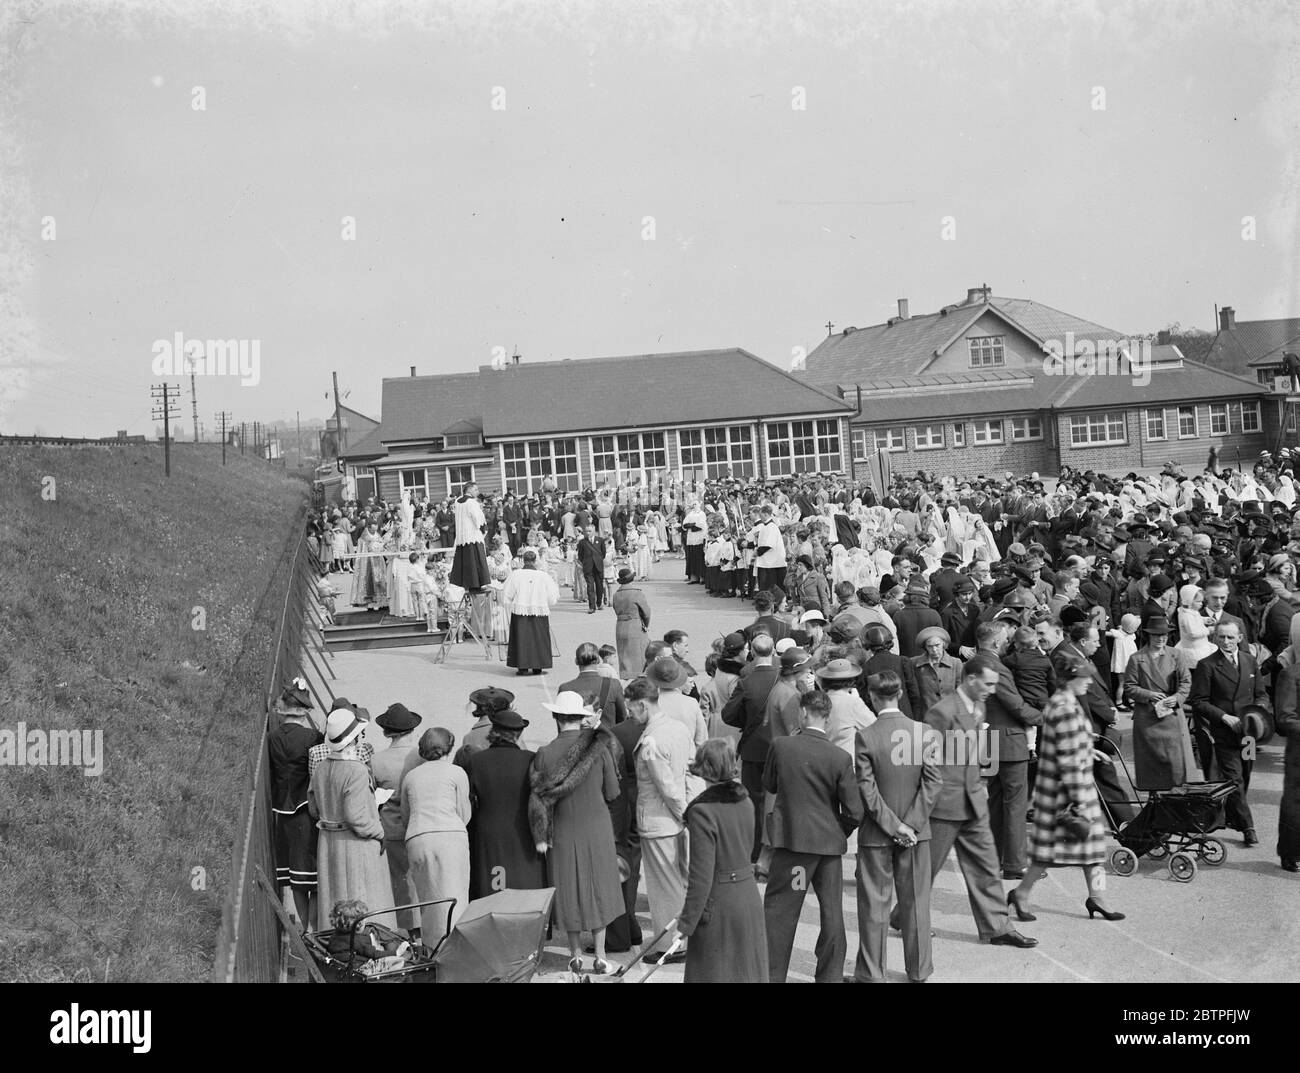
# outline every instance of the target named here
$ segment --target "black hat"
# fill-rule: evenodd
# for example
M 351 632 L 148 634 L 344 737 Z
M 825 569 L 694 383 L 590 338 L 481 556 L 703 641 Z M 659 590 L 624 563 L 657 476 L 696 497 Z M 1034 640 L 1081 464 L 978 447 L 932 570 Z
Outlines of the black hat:
M 473 691 L 469 696 L 469 701 L 477 708 L 485 708 L 498 711 L 507 709 L 514 703 L 515 695 L 508 690 L 495 686 L 487 686 Z
M 1142 628 L 1148 634 L 1168 635 L 1170 632 L 1170 626 L 1166 616 L 1157 614 L 1153 614 L 1148 617 Z
M 290 685 L 285 687 L 278 700 L 280 708 L 295 709 L 311 709 L 312 705 L 311 698 L 305 683 L 299 687 L 298 682 L 305 681 L 300 678 L 294 680 Z
M 618 571 L 617 580 L 619 584 L 628 584 L 635 580 L 635 575 L 633 570 L 627 567 L 623 567 Z
M 529 722 L 512 709 L 506 708 L 498 710 L 493 710 L 488 717 L 492 725 L 505 729 L 520 731 L 528 726 Z
M 423 721 L 421 716 L 408 710 L 402 703 L 398 702 L 393 704 L 375 720 L 376 724 L 384 730 L 403 733 L 411 731 Z
M 1089 621 L 1089 614 L 1075 605 L 1067 604 L 1062 607 L 1058 616 L 1062 625 L 1067 627 L 1074 624 Z

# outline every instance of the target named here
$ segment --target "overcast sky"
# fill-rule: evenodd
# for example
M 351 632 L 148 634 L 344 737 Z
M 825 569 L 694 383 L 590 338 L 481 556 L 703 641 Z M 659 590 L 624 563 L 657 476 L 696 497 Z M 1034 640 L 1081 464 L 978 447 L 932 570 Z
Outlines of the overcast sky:
M 1299 315 L 1296 192 L 1300 185 L 1300 38 L 1294 5 L 1256 2 L 1107 4 L 977 2 L 693 4 L 601 3 L 388 5 L 357 2 L 352 13 L 277 2 L 273 24 L 251 6 L 129 5 L 55 4 L 28 23 L 6 11 L 0 71 L 5 282 L 18 288 L 0 303 L 0 431 L 80 435 L 150 431 L 153 342 L 174 337 L 259 340 L 260 382 L 199 378 L 199 419 L 225 408 L 242 421 L 325 416 L 332 369 L 355 408 L 378 417 L 381 376 L 470 370 L 517 346 L 525 361 L 740 345 L 783 367 L 836 326 L 880 323 L 907 296 L 913 313 L 932 311 L 987 281 L 996 295 L 1032 298 L 1128 333 L 1173 323 L 1211 329 L 1215 303 L 1235 305 L 1240 320 Z M 956 240 L 941 237 L 943 217 L 955 217 Z M 1256 218 L 1256 240 L 1242 240 L 1245 216 Z M 343 239 L 344 217 L 355 218 L 355 241 Z M 682 391 L 725 390 L 725 385 L 683 384 Z

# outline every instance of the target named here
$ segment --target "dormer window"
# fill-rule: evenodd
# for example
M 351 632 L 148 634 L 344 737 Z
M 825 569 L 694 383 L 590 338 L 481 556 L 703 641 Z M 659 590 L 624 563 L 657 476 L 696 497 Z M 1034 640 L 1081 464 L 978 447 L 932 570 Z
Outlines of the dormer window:
M 472 433 L 461 433 L 445 434 L 444 439 L 444 447 L 448 450 L 480 446 L 480 433 L 474 432 Z
M 1004 336 L 972 337 L 968 339 L 971 368 L 1000 367 L 1004 365 Z

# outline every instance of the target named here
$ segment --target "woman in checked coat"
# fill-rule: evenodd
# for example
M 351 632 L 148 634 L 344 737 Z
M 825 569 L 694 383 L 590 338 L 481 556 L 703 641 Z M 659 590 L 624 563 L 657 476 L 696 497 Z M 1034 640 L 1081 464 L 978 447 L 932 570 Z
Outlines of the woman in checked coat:
M 746 790 L 740 785 L 734 745 L 729 739 L 710 739 L 701 746 L 691 770 L 709 785 L 686 808 L 685 817 L 689 832 L 689 876 L 686 897 L 678 924 L 679 934 L 689 937 L 684 979 L 686 983 L 768 983 L 768 959 L 763 905 L 750 859 L 753 844 L 754 812 Z
M 1028 911 L 1030 894 L 1043 866 L 1081 866 L 1088 889 L 1085 907 L 1091 920 L 1096 913 L 1108 920 L 1124 919 L 1124 914 L 1109 911 L 1105 897 L 1105 836 L 1097 789 L 1093 777 L 1093 747 L 1089 719 L 1078 701 L 1093 680 L 1089 665 L 1080 657 L 1069 657 L 1059 671 L 1065 684 L 1047 703 L 1038 743 L 1038 765 L 1033 798 L 1034 819 L 1030 839 L 1032 864 L 1018 886 L 1008 893 L 1008 903 L 1020 921 L 1037 919 Z M 1089 828 L 1081 839 L 1066 828 L 1071 811 Z

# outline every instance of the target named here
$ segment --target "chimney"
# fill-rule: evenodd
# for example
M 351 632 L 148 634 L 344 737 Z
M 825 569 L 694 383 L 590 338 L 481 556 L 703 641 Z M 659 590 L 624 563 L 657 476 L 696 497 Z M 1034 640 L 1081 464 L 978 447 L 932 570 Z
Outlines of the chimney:
M 412 365 L 410 368 L 410 376 L 415 378 L 416 374 L 416 366 Z
M 1224 306 L 1220 311 L 1220 324 L 1219 326 L 1221 331 L 1231 331 L 1235 329 L 1235 310 L 1229 306 Z
M 905 298 L 901 298 L 897 300 L 898 306 L 898 319 L 905 320 L 909 318 L 909 300 Z
M 1162 346 L 1170 345 L 1171 341 L 1171 332 L 1167 329 L 1160 329 L 1157 334 L 1157 345 Z
M 990 290 L 985 284 L 984 286 L 968 288 L 967 297 L 965 304 L 969 305 L 987 301 Z

